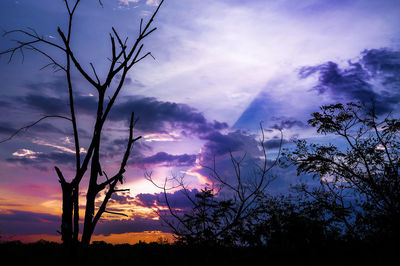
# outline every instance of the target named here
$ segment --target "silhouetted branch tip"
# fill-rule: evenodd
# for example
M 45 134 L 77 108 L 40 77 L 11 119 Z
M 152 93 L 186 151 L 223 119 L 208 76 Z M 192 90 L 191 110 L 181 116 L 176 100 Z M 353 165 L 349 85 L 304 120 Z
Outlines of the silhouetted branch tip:
M 117 215 L 128 217 L 129 217 L 129 216 L 123 213 L 116 212 L 104 210 L 106 211 L 103 212 L 107 213 Z

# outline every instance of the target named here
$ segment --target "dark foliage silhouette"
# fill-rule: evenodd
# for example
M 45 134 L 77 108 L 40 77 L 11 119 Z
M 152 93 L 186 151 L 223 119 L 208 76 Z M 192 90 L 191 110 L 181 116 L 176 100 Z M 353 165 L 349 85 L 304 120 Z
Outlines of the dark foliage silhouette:
M 248 179 L 243 178 L 241 170 L 242 159 L 238 160 L 231 154 L 233 169 L 234 182 L 221 178 L 215 165 L 208 168 L 215 183 L 194 194 L 185 185 L 183 179 L 173 178 L 178 184 L 169 188 L 180 188 L 192 205 L 189 210 L 176 208 L 168 197 L 167 178 L 163 186 L 164 198 L 160 200 L 169 211 L 158 210 L 159 215 L 174 232 L 180 243 L 206 247 L 214 246 L 241 247 L 245 246 L 284 249 L 335 247 L 346 245 L 350 247 L 368 245 L 377 248 L 383 243 L 386 248 L 398 238 L 399 210 L 399 174 L 400 158 L 398 137 L 400 128 L 400 121 L 389 114 L 385 117 L 377 117 L 373 108 L 353 103 L 322 106 L 320 112 L 313 113 L 309 123 L 318 133 L 337 136 L 344 140 L 336 145 L 308 143 L 304 140 L 297 140 L 295 150 L 285 150 L 279 161 L 285 166 L 293 165 L 297 167 L 298 173 L 312 174 L 315 181 L 308 184 L 302 183 L 293 186 L 290 195 L 271 196 L 267 189 L 269 184 L 274 178 L 268 174 L 275 163 L 267 167 L 266 152 L 263 138 L 261 143 L 265 164 L 257 169 L 262 171 Z M 255 183 L 263 179 L 262 186 L 248 186 Z
M 324 206 L 327 211 L 341 221 L 348 235 L 356 239 L 386 240 L 391 239 L 397 239 L 399 235 L 398 225 L 400 221 L 400 180 L 399 176 L 400 158 L 400 144 L 399 140 L 400 120 L 393 118 L 391 114 L 378 118 L 373 107 L 367 107 L 354 103 L 329 105 L 321 107 L 321 111 L 312 114 L 312 118 L 308 122 L 311 126 L 316 128 L 318 133 L 326 135 L 333 135 L 344 141 L 340 144 L 323 144 L 309 143 L 304 140 L 298 140 L 296 150 L 284 153 L 289 163 L 297 166 L 298 173 L 310 173 L 320 182 L 318 186 L 309 187 L 303 184 L 296 187 L 297 191 L 308 195 Z

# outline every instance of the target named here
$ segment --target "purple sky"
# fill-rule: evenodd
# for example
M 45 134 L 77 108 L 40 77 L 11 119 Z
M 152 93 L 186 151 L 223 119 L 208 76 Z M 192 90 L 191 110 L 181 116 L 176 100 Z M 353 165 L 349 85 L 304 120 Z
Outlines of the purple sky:
M 166 0 L 155 21 L 158 30 L 145 41 L 145 50 L 152 52 L 156 60 L 149 59 L 142 62 L 130 73 L 121 95 L 110 115 L 110 119 L 104 131 L 102 162 L 106 170 L 116 169 L 123 153 L 127 131 L 127 120 L 132 108 L 140 118 L 136 132 L 144 137 L 133 150 L 124 187 L 131 189 L 131 193 L 115 199 L 115 207 L 131 212 L 130 220 L 123 221 L 109 218 L 96 233 L 121 233 L 162 230 L 144 200 L 152 199 L 159 191 L 144 178 L 144 171 L 151 171 L 155 179 L 160 181 L 166 176 L 186 174 L 186 181 L 195 187 L 208 181 L 208 173 L 199 165 L 210 163 L 210 159 L 216 156 L 219 169 L 228 175 L 232 169 L 227 157 L 229 150 L 238 155 L 246 151 L 250 160 L 258 157 L 259 124 L 262 120 L 266 133 L 269 158 L 273 159 L 277 151 L 279 131 L 275 128 L 283 128 L 285 146 L 294 138 L 308 138 L 318 141 L 327 141 L 317 137 L 306 123 L 311 113 L 317 111 L 320 105 L 353 100 L 364 102 L 374 99 L 381 114 L 391 111 L 398 114 L 400 95 L 400 0 L 285 1 L 249 0 Z M 73 170 L 74 154 L 70 127 L 67 122 L 50 119 L 0 145 L 0 233 L 23 234 L 54 234 L 58 227 L 57 217 L 60 213 L 60 188 L 53 168 L 55 164 L 67 172 Z M 23 64 L 21 55 L 17 54 L 9 65 L 7 56 L 0 57 L 0 139 L 6 138 L 17 129 L 45 115 L 68 114 L 66 81 L 62 74 L 40 69 L 48 61 L 38 54 L 26 52 Z M 89 70 L 89 61 L 95 65 L 100 75 L 105 72 L 110 48 L 108 33 L 113 25 L 122 36 L 136 37 L 141 16 L 146 20 L 157 5 L 157 0 L 103 0 L 104 8 L 100 7 L 97 1 L 83 1 L 78 10 L 72 38 L 72 45 L 85 68 Z M 57 42 L 57 26 L 65 27 L 65 11 L 62 1 L 5 0 L 0 2 L 0 26 L 5 30 L 33 27 L 42 35 Z M 86 149 L 93 120 L 92 112 L 96 104 L 93 90 L 75 73 L 73 79 L 76 89 L 76 102 L 83 149 Z M 277 169 L 278 177 L 271 189 L 276 193 L 284 191 L 297 179 L 293 170 Z M 12 38 L 0 38 L 0 51 L 13 45 Z M 47 227 L 39 222 L 45 220 L 54 227 Z

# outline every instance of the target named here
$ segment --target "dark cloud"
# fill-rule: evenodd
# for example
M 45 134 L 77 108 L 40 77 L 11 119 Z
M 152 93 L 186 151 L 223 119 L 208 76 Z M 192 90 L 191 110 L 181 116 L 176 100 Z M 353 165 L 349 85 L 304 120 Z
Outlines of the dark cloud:
M 370 50 L 366 50 L 362 53 L 363 57 L 362 56 L 361 62 L 367 70 L 368 70 L 374 75 L 378 75 L 383 74 L 385 77 L 384 85 L 388 85 L 394 83 L 400 82 L 400 51 L 391 51 L 387 49 L 372 49 Z
M 237 160 L 242 160 L 241 165 L 243 177 L 246 175 L 250 176 L 250 172 L 254 173 L 253 171 L 260 162 L 260 158 L 262 157 L 262 152 L 260 148 L 260 144 L 255 135 L 246 133 L 246 132 L 238 130 L 224 134 L 215 132 L 204 137 L 207 141 L 202 148 L 199 156 L 200 160 L 199 162 L 203 167 L 196 170 L 199 173 L 204 176 L 209 177 L 213 175 L 213 171 L 206 167 L 215 167 L 218 174 L 223 179 L 228 182 L 232 182 L 232 184 L 237 181 L 235 175 L 235 170 L 231 159 L 231 155 Z
M 103 158 L 122 158 L 122 157 L 126 150 L 127 142 L 128 144 L 128 139 L 120 138 L 121 139 L 116 139 L 108 141 L 104 141 L 102 145 L 102 149 L 101 156 Z M 152 151 L 152 147 L 145 142 L 140 140 L 135 142 L 128 161 L 128 164 L 136 164 L 136 162 L 141 160 L 145 157 L 145 153 Z
M 376 111 L 379 114 L 385 113 L 392 110 L 397 107 L 400 100 L 400 52 L 386 49 L 374 49 L 361 52 L 361 58 L 355 62 L 349 62 L 347 68 L 340 68 L 337 63 L 329 62 L 315 66 L 304 67 L 300 70 L 299 75 L 302 79 L 318 73 L 318 83 L 312 88 L 322 94 L 328 93 L 336 100 L 340 101 L 345 100 L 358 101 L 365 104 L 375 103 Z M 377 84 L 381 84 L 383 88 L 379 88 Z
M 53 75 L 51 79 L 49 80 L 43 80 L 36 82 L 26 83 L 24 87 L 28 89 L 29 90 L 34 92 L 34 94 L 42 94 L 51 95 L 55 93 L 58 95 L 62 94 L 67 96 L 68 92 L 68 88 L 65 76 L 63 75 Z
M 196 160 L 196 155 L 183 154 L 179 155 L 172 155 L 165 152 L 159 152 L 151 156 L 139 158 L 134 159 L 134 164 L 137 165 L 157 164 L 161 164 L 164 166 L 172 166 L 176 167 L 189 166 L 193 166 Z
M 53 124 L 49 123 L 40 123 L 29 129 L 30 132 L 43 133 L 52 133 L 65 134 L 67 133 L 57 127 Z
M 136 195 L 135 199 L 137 200 L 137 204 L 144 207 L 156 207 L 157 205 L 157 204 L 163 196 L 161 193 L 155 194 L 145 193 L 141 193 L 137 195 Z
M 201 166 L 207 166 L 194 170 L 202 175 L 210 178 L 210 182 L 214 182 L 218 185 L 218 181 L 213 178 L 215 172 L 225 181 L 233 185 L 237 184 L 236 167 L 232 161 L 231 154 L 236 161 L 240 161 L 240 175 L 242 182 L 247 182 L 251 183 L 260 176 L 260 166 L 264 164 L 260 140 L 254 135 L 238 130 L 225 135 L 221 134 L 214 134 L 210 135 L 199 156 Z M 289 185 L 293 180 L 288 178 L 286 175 L 280 175 L 286 171 L 275 165 L 267 175 L 269 179 L 276 175 L 276 179 L 272 182 L 271 187 L 275 191 L 288 191 Z M 264 144 L 267 154 L 267 168 L 275 164 L 276 155 L 276 148 L 280 147 L 281 139 L 279 135 L 273 138 L 264 140 Z M 283 139 L 282 146 L 289 144 L 291 140 Z M 229 194 L 229 191 L 221 191 Z
M 56 235 L 60 227 L 61 218 L 58 216 L 49 214 L 20 211 L 16 211 L 12 210 L 7 213 L 0 214 L 0 223 L 1 233 L 8 234 L 51 234 Z M 95 229 L 95 234 L 106 234 L 104 235 L 135 232 L 152 231 L 158 230 L 167 232 L 169 229 L 161 225 L 160 221 L 133 215 L 133 219 L 125 220 L 100 220 Z
M 185 209 L 192 208 L 193 205 L 187 196 L 195 200 L 195 195 L 200 192 L 196 189 L 187 190 L 188 195 L 184 194 L 184 190 L 179 190 L 172 193 L 167 193 L 167 197 L 170 204 L 173 208 Z M 167 205 L 165 201 L 165 197 L 164 193 L 157 193 L 153 194 L 147 193 L 141 193 L 135 196 L 136 204 L 144 207 L 153 208 L 158 206 L 167 207 Z
M 41 213 L 37 213 L 24 211 L 19 211 L 13 210 L 6 213 L 0 213 L 0 223 L 1 233 L 10 234 L 56 234 L 56 231 L 59 230 L 60 224 L 60 217 L 54 215 Z
M 97 97 L 93 96 L 85 96 L 81 95 L 76 97 L 75 96 L 74 102 L 76 106 L 77 112 L 77 113 L 82 114 L 84 114 L 95 117 L 97 110 Z
M 180 129 L 186 132 L 196 134 L 206 134 L 213 131 L 223 129 L 228 127 L 227 123 L 222 123 L 215 121 L 211 123 L 207 121 L 203 114 L 188 105 L 170 102 L 159 101 L 154 98 L 134 96 L 130 97 L 125 97 L 123 101 L 116 104 L 112 111 L 110 113 L 110 119 L 114 121 L 128 121 L 131 112 L 134 111 L 136 115 L 140 119 L 136 126 L 137 129 L 147 132 L 164 133 L 168 132 L 171 129 Z
M 50 114 L 54 115 L 67 114 L 68 110 L 68 107 L 66 99 L 62 99 L 41 94 L 30 94 L 20 99 L 22 103 L 26 104 L 28 108 L 32 108 L 44 113 L 45 114 Z
M 277 129 L 290 129 L 295 126 L 300 128 L 304 127 L 304 123 L 294 118 L 278 117 L 272 117 L 271 121 L 276 121 L 279 123 L 275 123 L 272 127 L 272 128 Z
M 248 151 L 249 148 L 252 149 L 251 147 L 257 147 L 258 144 L 256 140 L 254 135 L 248 134 L 245 132 L 240 130 L 236 130 L 236 131 L 225 134 L 215 131 L 207 135 L 201 137 L 201 139 L 207 140 L 202 150 L 202 155 L 207 155 L 207 157 L 219 156 L 222 155 L 229 154 L 229 152 L 244 151 L 242 152 Z
M 0 108 L 7 109 L 11 107 L 13 106 L 9 103 L 9 102 L 1 100 L 0 101 Z
M 281 145 L 283 146 L 288 143 L 289 143 L 289 141 L 285 139 L 275 138 L 268 140 L 264 142 L 264 145 L 267 150 L 271 149 L 275 149 L 280 147 Z
M 125 194 L 120 194 L 114 193 L 113 195 L 112 193 L 111 200 L 109 201 L 116 203 L 126 205 L 128 204 L 129 205 L 133 204 L 134 198 L 129 195 L 129 193 Z
M 8 158 L 5 160 L 11 163 L 20 163 L 20 164 L 36 168 L 40 170 L 47 170 L 47 166 L 49 163 L 53 164 L 62 165 L 69 164 L 71 165 L 75 163 L 75 154 L 71 153 L 61 152 L 52 152 L 48 153 L 38 153 L 33 156 L 36 156 L 31 158 L 25 157 L 14 157 Z
M 146 87 L 145 85 L 138 80 L 137 79 L 133 80 L 129 77 L 125 77 L 124 84 L 125 85 L 132 85 L 137 88 L 137 87 L 142 88 Z M 114 83 L 117 84 L 121 81 L 122 74 L 117 74 L 114 79 Z
M 5 134 L 9 135 L 15 133 L 17 129 L 16 129 L 11 125 L 12 124 L 8 122 L 4 122 L 0 124 L 0 134 Z
M 135 219 L 113 220 L 101 220 L 96 226 L 94 233 L 97 234 L 102 234 L 106 235 L 113 234 L 119 234 L 132 232 L 155 231 L 160 231 L 169 232 L 169 228 L 161 225 L 160 221 L 149 218 L 137 217 L 132 217 Z
M 109 115 L 109 121 L 128 123 L 131 112 L 135 112 L 135 116 L 139 118 L 136 129 L 150 133 L 168 133 L 171 129 L 180 130 L 183 135 L 191 134 L 202 135 L 228 128 L 226 123 L 215 121 L 209 123 L 202 113 L 186 104 L 170 102 L 160 101 L 154 98 L 137 96 L 125 97 L 115 103 Z M 30 94 L 22 98 L 22 102 L 29 108 L 33 108 L 45 114 L 50 114 L 69 115 L 67 100 L 43 94 Z M 77 113 L 95 116 L 97 105 L 97 98 L 92 96 L 86 96 L 80 95 L 75 97 L 75 105 L 77 109 Z

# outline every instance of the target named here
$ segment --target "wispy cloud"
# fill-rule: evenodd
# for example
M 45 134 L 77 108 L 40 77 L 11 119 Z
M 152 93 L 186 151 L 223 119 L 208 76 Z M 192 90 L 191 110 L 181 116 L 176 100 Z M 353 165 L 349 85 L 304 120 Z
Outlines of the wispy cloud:
M 146 0 L 146 5 L 153 6 L 158 6 L 160 2 L 159 0 Z
M 75 150 L 64 146 L 62 146 L 55 144 L 51 143 L 41 140 L 33 140 L 32 142 L 39 145 L 52 147 L 62 151 L 64 152 L 76 154 Z M 87 151 L 82 147 L 81 146 L 80 151 L 81 153 L 85 153 Z
M 118 0 L 118 2 L 125 5 L 129 5 L 131 3 L 137 3 L 140 1 L 138 0 Z
M 41 154 L 41 152 L 37 152 L 27 149 L 20 149 L 15 152 L 11 154 L 14 156 L 19 157 L 23 157 L 31 159 L 34 159 L 38 157 L 36 155 Z

